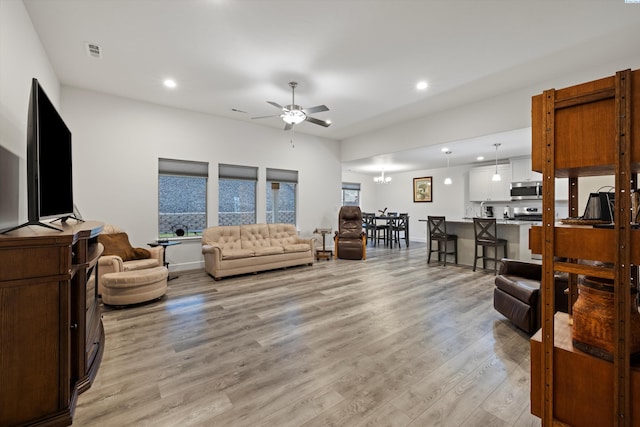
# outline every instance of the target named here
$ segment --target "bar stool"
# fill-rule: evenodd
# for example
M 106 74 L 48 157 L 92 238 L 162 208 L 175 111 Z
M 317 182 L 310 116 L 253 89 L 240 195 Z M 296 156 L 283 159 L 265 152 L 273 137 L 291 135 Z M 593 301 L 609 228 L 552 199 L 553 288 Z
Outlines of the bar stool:
M 446 259 L 447 255 L 454 255 L 454 263 L 457 263 L 457 235 L 447 233 L 446 228 L 446 218 L 443 216 L 428 216 L 428 232 L 429 236 L 428 251 L 428 262 L 429 264 L 432 252 L 437 252 L 439 263 L 443 258 L 444 266 L 446 266 Z M 453 242 L 453 250 L 448 252 L 448 242 Z M 432 242 L 437 240 L 437 245 L 436 249 L 433 249 Z
M 497 274 L 499 257 L 498 256 L 498 249 L 501 245 L 504 249 L 504 258 L 507 258 L 507 239 L 497 238 L 497 223 L 495 218 L 483 218 L 473 217 L 474 225 L 475 243 L 473 271 L 476 271 L 477 260 L 482 258 L 483 268 L 486 268 L 486 260 L 492 260 L 494 263 L 494 274 Z M 485 249 L 488 247 L 494 248 L 493 257 L 487 256 Z M 482 254 L 478 256 L 478 246 L 482 247 Z

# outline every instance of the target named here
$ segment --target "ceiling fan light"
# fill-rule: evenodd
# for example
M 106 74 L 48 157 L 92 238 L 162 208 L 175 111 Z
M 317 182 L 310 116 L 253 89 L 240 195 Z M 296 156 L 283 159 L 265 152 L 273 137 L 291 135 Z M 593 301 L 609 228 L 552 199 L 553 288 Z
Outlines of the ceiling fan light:
M 282 117 L 283 121 L 289 124 L 294 125 L 298 124 L 305 120 L 306 120 L 307 117 L 305 113 L 301 110 L 291 110 L 283 113 L 281 117 Z

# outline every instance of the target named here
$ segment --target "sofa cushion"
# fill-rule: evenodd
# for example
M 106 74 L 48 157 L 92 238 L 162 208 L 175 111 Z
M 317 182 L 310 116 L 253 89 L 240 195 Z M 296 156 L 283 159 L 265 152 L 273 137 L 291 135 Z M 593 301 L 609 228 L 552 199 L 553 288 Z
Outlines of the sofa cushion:
M 272 246 L 285 246 L 289 244 L 294 244 L 299 242 L 298 234 L 294 224 L 275 223 L 277 224 L 269 224 L 268 226 L 269 230 L 270 242 Z
M 261 248 L 270 246 L 269 230 L 267 224 L 253 224 L 249 225 L 241 225 L 240 229 L 241 249 L 250 249 Z
M 283 246 L 284 250 L 284 252 L 301 252 L 310 251 L 311 247 L 308 243 L 295 243 L 293 244 L 286 244 Z
M 203 235 L 203 243 L 208 243 L 209 242 L 217 244 L 223 251 L 241 249 L 240 226 L 214 226 L 205 229 Z
M 130 243 L 127 234 L 122 232 L 118 233 L 108 234 L 100 234 L 98 237 L 98 242 L 103 244 L 104 248 L 103 255 L 115 255 L 120 257 L 124 261 L 143 259 L 147 259 L 152 256 L 148 250 L 141 248 L 133 248 Z
M 267 247 L 263 247 L 255 248 L 253 249 L 255 256 L 263 256 L 268 255 L 281 254 L 284 252 L 282 247 L 280 246 L 269 246 Z
M 223 260 L 235 259 L 246 258 L 254 256 L 254 250 L 250 249 L 226 249 L 221 252 Z

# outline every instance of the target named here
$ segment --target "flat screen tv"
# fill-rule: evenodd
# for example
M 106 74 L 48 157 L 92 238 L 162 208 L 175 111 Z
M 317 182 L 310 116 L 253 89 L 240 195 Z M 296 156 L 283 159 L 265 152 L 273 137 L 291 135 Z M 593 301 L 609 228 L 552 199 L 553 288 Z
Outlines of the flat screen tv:
M 73 218 L 74 206 L 73 199 L 71 133 L 36 78 L 33 77 L 29 102 L 27 130 L 27 186 L 28 208 L 28 222 L 6 231 L 7 232 L 30 225 L 36 225 L 62 231 L 61 229 L 39 220 L 53 218 L 65 221 L 69 218 Z

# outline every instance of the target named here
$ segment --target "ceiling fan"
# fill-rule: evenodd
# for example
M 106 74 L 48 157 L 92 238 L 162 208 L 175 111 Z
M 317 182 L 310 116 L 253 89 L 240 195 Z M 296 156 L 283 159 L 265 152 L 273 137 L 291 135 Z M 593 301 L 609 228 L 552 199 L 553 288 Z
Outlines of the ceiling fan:
M 284 130 L 290 130 L 295 125 L 305 121 L 326 127 L 330 126 L 331 122 L 318 119 L 310 116 L 310 114 L 320 112 L 329 111 L 329 108 L 324 105 L 320 105 L 309 108 L 303 108 L 300 106 L 295 104 L 295 89 L 297 86 L 297 82 L 288 82 L 292 90 L 292 101 L 290 105 L 282 106 L 275 102 L 269 101 L 266 102 L 282 110 L 282 113 L 278 115 L 273 115 L 256 117 L 252 117 L 252 119 L 259 119 L 273 117 L 281 117 L 285 123 Z

